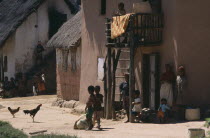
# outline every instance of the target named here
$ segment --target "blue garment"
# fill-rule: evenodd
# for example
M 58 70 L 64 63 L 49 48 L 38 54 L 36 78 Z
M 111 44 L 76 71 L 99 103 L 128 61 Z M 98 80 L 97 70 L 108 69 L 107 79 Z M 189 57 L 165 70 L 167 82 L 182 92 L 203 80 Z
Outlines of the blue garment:
M 164 112 L 165 114 L 166 110 L 170 110 L 170 106 L 169 108 L 166 104 L 160 104 L 159 111 L 161 108 L 162 112 Z
M 129 96 L 129 83 L 127 82 L 122 82 L 120 85 L 120 92 L 122 93 L 123 97 L 128 96 Z

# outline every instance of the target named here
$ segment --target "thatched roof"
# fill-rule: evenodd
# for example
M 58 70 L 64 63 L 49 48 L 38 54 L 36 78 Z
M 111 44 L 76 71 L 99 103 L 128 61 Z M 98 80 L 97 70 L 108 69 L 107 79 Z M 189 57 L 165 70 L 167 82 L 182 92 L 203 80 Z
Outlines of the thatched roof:
M 9 37 L 12 33 L 16 31 L 16 30 L 28 16 L 38 8 L 45 0 L 2 0 L 0 3 L 0 48 Z
M 16 31 L 16 30 L 31 13 L 35 12 L 35 10 L 46 0 L 0 0 L 0 47 L 2 47 L 4 43 L 9 37 L 12 33 Z M 69 7 L 71 11 L 71 13 L 76 13 L 78 12 L 80 8 L 76 1 L 74 0 L 65 0 L 66 3 Z
M 79 45 L 81 38 L 81 11 L 79 11 L 79 12 L 64 24 L 59 30 L 51 39 L 48 43 L 47 46 L 47 47 L 62 48 L 68 48 L 72 47 L 77 46 Z

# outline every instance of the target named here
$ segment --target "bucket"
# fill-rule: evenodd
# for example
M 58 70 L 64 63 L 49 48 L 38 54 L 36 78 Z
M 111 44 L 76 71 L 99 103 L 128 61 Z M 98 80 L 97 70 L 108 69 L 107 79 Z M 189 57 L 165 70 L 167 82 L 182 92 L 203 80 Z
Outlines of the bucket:
M 185 115 L 185 119 L 189 121 L 200 120 L 200 109 L 198 108 L 196 109 L 186 109 Z
M 189 138 L 204 138 L 205 136 L 205 130 L 203 129 L 194 128 L 192 129 L 188 129 Z
M 133 5 L 133 12 L 136 13 L 152 13 L 152 9 L 150 4 L 147 0 L 147 2 L 143 2 L 135 3 Z

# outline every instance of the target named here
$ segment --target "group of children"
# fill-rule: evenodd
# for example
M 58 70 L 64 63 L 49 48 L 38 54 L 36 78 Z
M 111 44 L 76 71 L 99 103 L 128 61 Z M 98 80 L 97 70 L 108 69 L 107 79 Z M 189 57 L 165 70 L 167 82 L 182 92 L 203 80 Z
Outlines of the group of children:
M 97 121 L 98 126 L 96 127 L 99 129 L 101 129 L 100 124 L 100 120 L 102 112 L 103 95 L 101 94 L 100 93 L 100 86 L 89 86 L 88 89 L 88 91 L 90 95 L 86 104 L 86 109 L 85 107 L 86 114 L 86 118 L 88 123 L 88 127 L 87 130 L 91 130 L 94 126 L 95 121 Z M 92 121 L 92 118 L 94 114 L 94 121 Z
M 18 96 L 26 96 L 26 92 L 24 88 L 22 87 L 25 87 L 26 83 L 25 84 L 26 80 L 24 76 L 22 76 L 13 78 L 13 77 L 9 79 L 7 76 L 5 76 L 3 82 L 0 82 L 0 96 L 4 98 L 10 98 Z
M 104 95 L 100 94 L 100 86 L 89 86 L 88 89 L 89 96 L 88 101 L 87 101 L 85 110 L 86 112 L 86 118 L 88 125 L 87 131 L 88 130 L 92 130 L 93 126 L 94 128 L 94 124 L 97 120 L 97 128 L 100 129 L 101 129 L 101 124 L 100 126 L 101 119 L 100 121 L 103 108 L 102 106 L 103 100 L 103 96 Z M 165 99 L 161 99 L 161 103 L 159 108 L 158 111 L 157 115 L 158 119 L 160 119 L 161 122 L 165 121 L 166 118 L 167 120 L 168 114 L 168 110 L 169 112 L 170 108 L 167 104 L 167 100 Z M 136 116 L 135 117 L 140 115 L 142 110 L 141 105 L 140 92 L 141 91 L 138 90 L 134 91 L 134 93 L 135 97 L 134 102 L 132 102 L 133 107 L 132 111 L 132 115 Z
M 133 108 L 132 109 L 132 115 L 133 115 L 135 120 L 138 121 L 141 119 L 141 113 L 142 109 L 141 105 L 140 92 L 141 91 L 138 90 L 134 91 L 135 98 L 133 103 L 132 101 Z M 157 114 L 157 118 L 158 118 L 160 123 L 163 123 L 168 120 L 170 108 L 167 104 L 167 99 L 163 99 L 165 98 L 161 99 L 161 101 Z

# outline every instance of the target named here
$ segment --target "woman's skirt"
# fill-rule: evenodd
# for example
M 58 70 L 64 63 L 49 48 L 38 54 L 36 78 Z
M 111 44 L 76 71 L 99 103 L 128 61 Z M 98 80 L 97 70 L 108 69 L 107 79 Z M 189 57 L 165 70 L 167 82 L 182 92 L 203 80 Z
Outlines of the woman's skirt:
M 164 99 L 166 99 L 169 106 L 172 106 L 173 102 L 173 91 L 172 84 L 170 83 L 165 82 L 161 85 L 160 94 L 160 99 L 166 98 Z
M 38 91 L 41 92 L 46 90 L 45 85 L 43 82 L 42 83 L 38 83 Z

